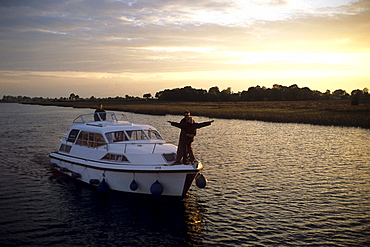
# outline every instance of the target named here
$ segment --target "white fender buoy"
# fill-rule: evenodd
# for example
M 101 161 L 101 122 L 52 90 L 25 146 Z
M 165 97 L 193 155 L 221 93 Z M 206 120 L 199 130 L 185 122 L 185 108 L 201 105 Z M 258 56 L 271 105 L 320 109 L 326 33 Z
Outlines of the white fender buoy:
M 160 196 L 163 192 L 164 189 L 162 184 L 157 180 L 157 181 L 153 183 L 150 189 L 150 190 L 152 194 L 152 195 L 156 196 Z
M 133 191 L 136 191 L 138 188 L 139 187 L 137 181 L 136 183 L 135 179 L 133 179 L 130 185 L 130 189 Z
M 203 176 L 204 175 L 200 173 L 197 175 L 196 182 L 197 187 L 201 188 L 205 188 L 207 184 L 207 179 Z
M 100 183 L 97 187 L 98 192 L 102 193 L 106 193 L 110 190 L 109 186 L 105 180 L 104 177 L 101 183 L 100 181 Z

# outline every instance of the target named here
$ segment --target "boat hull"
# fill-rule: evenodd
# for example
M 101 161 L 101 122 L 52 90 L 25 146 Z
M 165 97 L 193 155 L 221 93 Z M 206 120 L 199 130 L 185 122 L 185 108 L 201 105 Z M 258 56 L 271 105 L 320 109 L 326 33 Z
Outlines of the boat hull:
M 177 197 L 184 197 L 189 189 L 195 177 L 203 167 L 200 163 L 195 167 L 192 165 L 156 166 L 121 165 L 107 164 L 95 161 L 66 156 L 56 152 L 50 154 L 51 167 L 71 177 L 91 185 L 98 186 L 104 181 L 111 190 L 131 193 L 166 196 Z M 153 188 L 159 188 L 152 185 L 157 182 L 162 186 L 162 190 L 157 190 L 153 192 Z

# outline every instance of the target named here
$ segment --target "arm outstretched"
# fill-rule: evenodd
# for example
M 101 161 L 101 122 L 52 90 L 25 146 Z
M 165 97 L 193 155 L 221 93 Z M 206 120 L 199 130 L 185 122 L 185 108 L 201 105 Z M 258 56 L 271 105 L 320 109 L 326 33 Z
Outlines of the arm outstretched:
M 168 122 L 172 125 L 170 126 L 176 126 L 174 127 L 182 128 L 183 124 L 181 123 L 174 122 L 170 121 L 166 121 Z
M 212 122 L 214 122 L 214 120 L 210 120 L 212 121 L 209 121 L 201 123 L 195 123 L 197 129 L 200 128 L 205 127 L 211 125 Z

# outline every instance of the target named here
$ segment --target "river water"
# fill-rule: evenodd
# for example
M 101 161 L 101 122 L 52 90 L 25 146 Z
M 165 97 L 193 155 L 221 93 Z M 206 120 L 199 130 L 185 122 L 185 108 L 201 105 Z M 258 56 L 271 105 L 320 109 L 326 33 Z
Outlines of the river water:
M 193 185 L 183 201 L 167 202 L 129 196 L 121 193 L 114 193 L 103 197 L 91 187 L 52 171 L 49 164 L 48 153 L 57 150 L 59 139 L 67 130 L 74 118 L 92 110 L 44 106 L 12 104 L 0 104 L 2 116 L 0 120 L 0 246 L 370 246 L 370 130 L 350 128 L 218 119 L 210 126 L 200 129 L 193 145 L 196 157 L 205 165 L 204 174 L 209 182 L 206 188 L 200 189 Z M 126 113 L 133 122 L 145 122 L 157 128 L 167 140 L 177 144 L 179 129 L 170 126 L 166 121 L 179 121 L 181 116 L 154 116 Z M 210 121 L 203 117 L 195 117 L 196 122 Z

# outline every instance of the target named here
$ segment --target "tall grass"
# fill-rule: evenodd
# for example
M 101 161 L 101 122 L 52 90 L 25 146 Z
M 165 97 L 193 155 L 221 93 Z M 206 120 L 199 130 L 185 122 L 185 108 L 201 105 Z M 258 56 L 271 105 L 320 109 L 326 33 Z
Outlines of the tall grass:
M 110 102 L 112 101 L 103 102 L 105 109 L 156 115 L 164 115 L 168 114 L 175 115 L 182 115 L 185 110 L 189 110 L 193 116 L 204 116 L 213 118 L 256 120 L 275 122 L 300 123 L 323 125 L 346 126 L 362 127 L 370 129 L 370 102 L 364 103 L 358 106 L 351 106 L 350 101 L 342 100 L 332 101 L 292 101 L 288 102 L 284 101 L 278 102 L 271 101 L 257 102 L 224 102 L 220 103 L 208 102 L 165 103 L 157 101 L 121 102 Z M 44 102 L 47 104 L 65 106 L 95 108 L 97 102 Z

